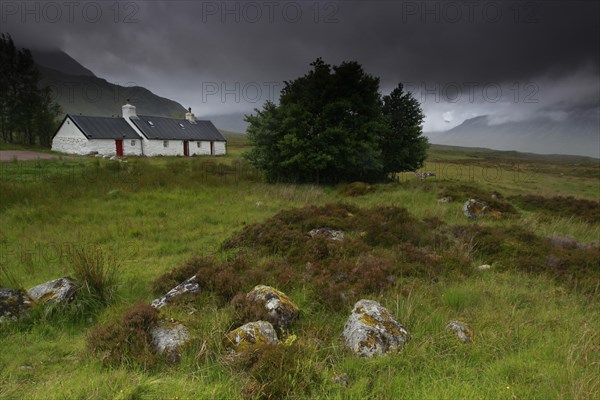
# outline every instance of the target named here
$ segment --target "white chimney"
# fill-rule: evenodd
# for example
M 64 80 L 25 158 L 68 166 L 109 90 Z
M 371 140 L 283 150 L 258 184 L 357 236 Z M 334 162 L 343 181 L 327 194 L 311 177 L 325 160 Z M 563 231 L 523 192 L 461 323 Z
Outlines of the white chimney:
M 188 108 L 188 112 L 187 112 L 185 117 L 186 119 L 187 120 L 192 123 L 195 123 L 195 117 L 193 113 L 191 112 L 191 108 L 192 107 Z
M 122 108 L 122 114 L 123 118 L 128 119 L 131 117 L 137 117 L 136 111 L 136 107 L 130 104 L 129 103 L 129 99 L 127 99 L 127 104 L 123 105 Z

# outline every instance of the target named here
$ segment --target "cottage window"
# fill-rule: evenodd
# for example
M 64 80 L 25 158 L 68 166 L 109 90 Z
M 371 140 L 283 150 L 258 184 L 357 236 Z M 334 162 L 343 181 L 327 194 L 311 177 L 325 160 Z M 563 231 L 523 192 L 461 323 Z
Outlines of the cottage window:
M 136 145 L 136 141 L 135 140 L 131 140 L 131 146 L 135 146 Z
M 163 141 L 163 147 L 167 148 L 169 143 L 168 141 Z
M 201 148 L 201 142 L 197 142 L 197 147 L 200 148 Z

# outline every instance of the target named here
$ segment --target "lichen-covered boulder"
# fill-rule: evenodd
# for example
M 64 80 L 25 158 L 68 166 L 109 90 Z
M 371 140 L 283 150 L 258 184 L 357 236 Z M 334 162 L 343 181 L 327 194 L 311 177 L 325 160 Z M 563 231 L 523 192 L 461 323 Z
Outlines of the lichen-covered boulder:
M 473 334 L 471 328 L 467 325 L 461 322 L 457 321 L 450 321 L 446 326 L 447 330 L 454 333 L 458 338 L 458 339 L 464 343 L 468 343 L 472 342 Z
M 312 238 L 316 238 L 314 237 L 320 236 L 328 238 L 332 240 L 339 241 L 344 240 L 344 232 L 340 230 L 335 230 L 329 227 L 322 227 L 313 229 L 306 234 Z
M 264 321 L 257 321 L 255 322 L 250 322 L 228 333 L 224 341 L 225 346 L 237 351 L 245 350 L 254 345 L 265 344 L 274 344 L 278 343 L 278 338 L 275 330 L 271 323 Z
M 377 355 L 382 355 L 391 352 L 399 352 L 410 338 L 408 331 L 402 325 L 396 321 L 390 311 L 375 301 L 369 300 L 360 300 L 355 305 L 352 312 L 345 325 L 342 335 L 345 341 L 346 347 L 355 353 L 365 357 L 371 357 Z
M 179 361 L 180 356 L 179 352 L 181 347 L 189 340 L 190 336 L 189 332 L 185 326 L 180 323 L 174 322 L 163 321 L 161 321 L 149 331 L 155 351 L 160 354 L 165 354 L 169 362 L 176 363 Z
M 181 296 L 185 294 L 194 294 L 199 292 L 200 288 L 196 275 L 195 275 L 180 284 L 172 289 L 163 296 L 152 301 L 151 306 L 157 309 L 162 308 L 174 299 Z
M 24 290 L 20 290 L 4 288 L 0 288 L 0 324 L 6 320 L 17 320 L 21 314 L 31 308 L 34 304 L 34 302 Z
M 76 281 L 69 277 L 63 277 L 36 286 L 28 290 L 29 295 L 36 303 L 66 303 L 71 301 L 74 299 L 79 286 Z
M 298 306 L 284 293 L 272 287 L 263 285 L 258 285 L 246 295 L 248 301 L 255 303 L 263 304 L 269 316 L 269 321 L 276 327 L 286 328 L 290 326 L 294 320 L 298 318 L 299 312 Z
M 469 199 L 464 203 L 462 211 L 464 215 L 470 219 L 475 219 L 483 215 L 483 214 L 490 209 L 487 203 L 483 201 L 474 199 Z

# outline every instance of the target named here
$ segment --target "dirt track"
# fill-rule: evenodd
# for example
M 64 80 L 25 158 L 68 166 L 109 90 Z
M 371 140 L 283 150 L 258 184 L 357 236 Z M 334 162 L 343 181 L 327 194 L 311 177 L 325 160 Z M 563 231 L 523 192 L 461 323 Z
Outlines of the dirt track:
M 23 161 L 41 159 L 56 159 L 62 157 L 57 155 L 39 152 L 30 151 L 10 150 L 0 151 L 0 161 L 13 161 L 15 158 L 19 161 Z

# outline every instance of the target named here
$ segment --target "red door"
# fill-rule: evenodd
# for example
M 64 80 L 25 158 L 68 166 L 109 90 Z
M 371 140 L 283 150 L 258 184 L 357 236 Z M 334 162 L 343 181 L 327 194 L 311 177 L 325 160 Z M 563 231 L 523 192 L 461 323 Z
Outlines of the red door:
M 189 142 L 184 140 L 183 145 L 184 156 L 189 156 Z
M 123 142 L 121 139 L 117 139 L 115 140 L 116 148 L 116 155 L 120 157 L 124 156 L 123 155 Z
M 210 154 L 213 155 L 214 155 L 214 142 L 211 141 L 210 144 Z

